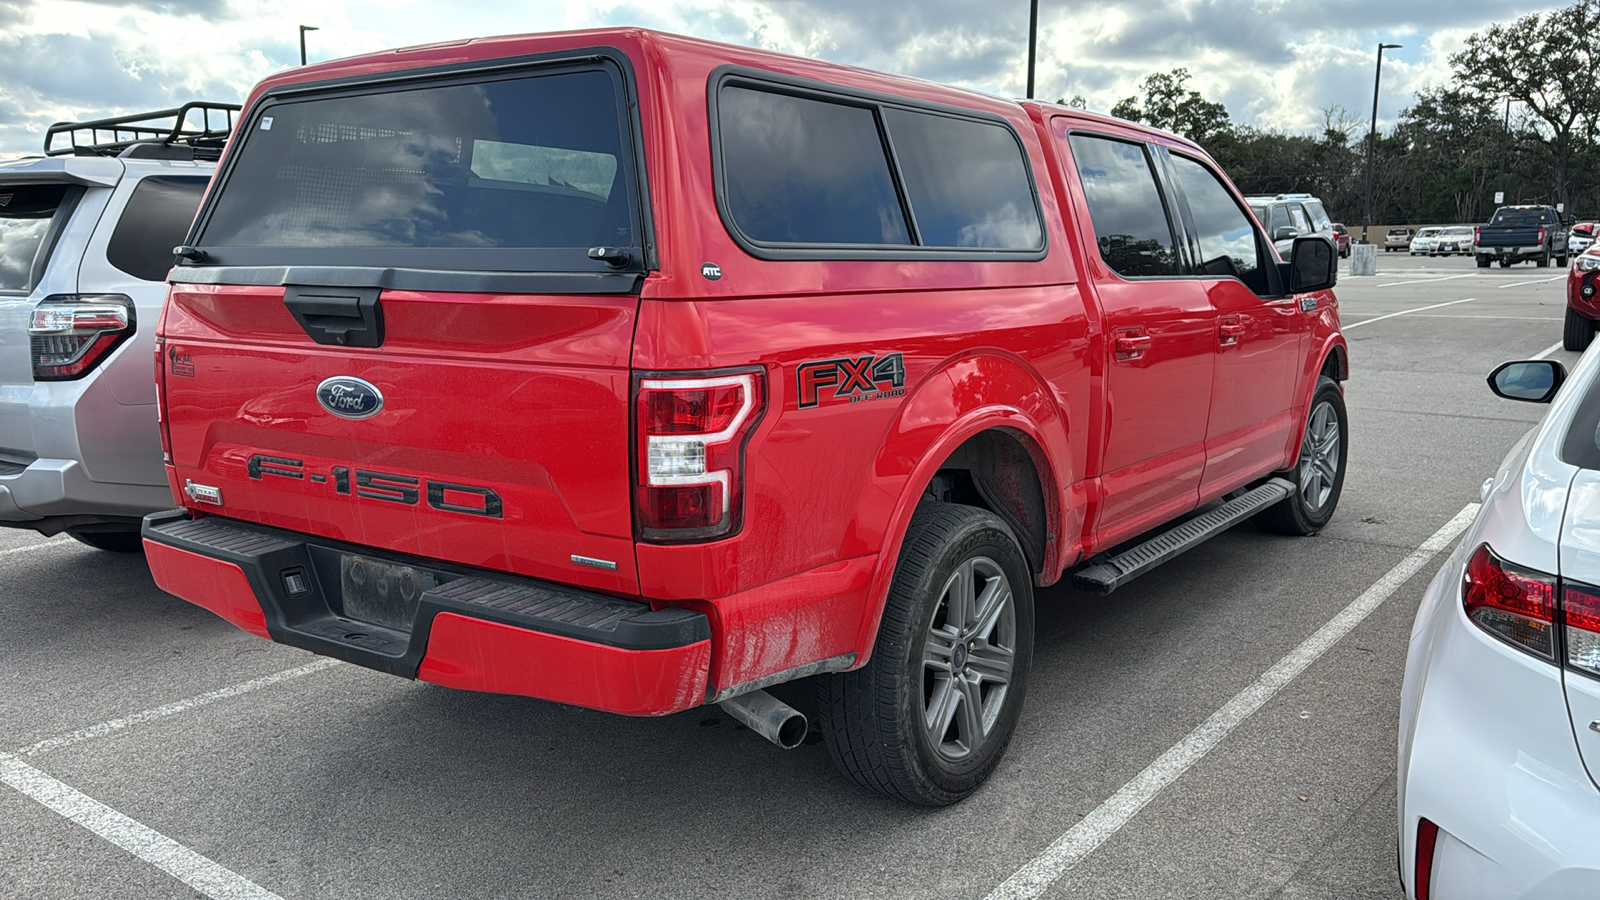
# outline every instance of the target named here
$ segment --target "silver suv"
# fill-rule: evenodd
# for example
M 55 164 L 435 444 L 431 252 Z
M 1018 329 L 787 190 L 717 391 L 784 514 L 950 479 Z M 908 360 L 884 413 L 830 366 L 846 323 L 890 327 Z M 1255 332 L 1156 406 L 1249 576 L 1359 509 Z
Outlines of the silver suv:
M 176 245 L 182 244 L 239 106 L 194 102 L 184 107 L 140 115 L 52 126 L 45 137 L 45 155 L 0 163 L 0 526 L 31 528 L 47 536 L 64 532 L 93 547 L 126 552 L 141 550 L 140 517 L 174 503 L 163 472 L 154 379 L 153 338 Z
M 1295 238 L 1314 235 L 1323 237 L 1338 248 L 1338 243 L 1332 221 L 1319 199 L 1307 193 L 1286 193 L 1273 196 L 1248 196 L 1246 200 L 1272 239 L 1281 257 L 1287 261 Z

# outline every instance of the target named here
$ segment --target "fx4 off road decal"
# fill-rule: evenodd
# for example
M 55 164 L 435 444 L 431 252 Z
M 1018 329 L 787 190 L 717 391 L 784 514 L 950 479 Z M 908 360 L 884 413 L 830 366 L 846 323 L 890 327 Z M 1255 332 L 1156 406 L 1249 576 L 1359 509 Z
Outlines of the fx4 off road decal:
M 796 373 L 798 405 L 801 409 L 816 407 L 825 400 L 848 398 L 848 403 L 904 396 L 905 371 L 901 352 L 880 356 L 868 356 L 807 362 L 800 365 Z

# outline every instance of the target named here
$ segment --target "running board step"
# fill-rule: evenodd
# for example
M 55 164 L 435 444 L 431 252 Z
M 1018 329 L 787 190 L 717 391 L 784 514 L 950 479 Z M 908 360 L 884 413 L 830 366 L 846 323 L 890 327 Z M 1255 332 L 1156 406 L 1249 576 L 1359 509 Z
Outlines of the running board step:
M 1294 489 L 1290 482 L 1281 478 L 1273 478 L 1261 485 L 1225 503 L 1213 510 L 1183 523 L 1115 556 L 1090 563 L 1073 573 L 1073 584 L 1077 589 L 1103 595 L 1189 550 L 1245 519 L 1290 496 Z

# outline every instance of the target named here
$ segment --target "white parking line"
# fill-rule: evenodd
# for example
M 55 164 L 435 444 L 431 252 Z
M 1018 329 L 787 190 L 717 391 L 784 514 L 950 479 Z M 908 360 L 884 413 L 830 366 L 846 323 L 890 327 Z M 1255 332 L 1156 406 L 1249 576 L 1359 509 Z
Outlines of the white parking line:
M 1544 359 L 1554 352 L 1563 348 L 1564 345 L 1562 341 L 1558 341 L 1530 358 L 1533 360 L 1540 360 Z
M 107 806 L 9 754 L 0 753 L 0 780 L 35 801 L 171 875 L 205 896 L 217 900 L 283 900 L 279 896 L 164 835 Z
M 1379 607 L 1391 595 L 1442 550 L 1448 547 L 1471 523 L 1480 506 L 1471 502 L 1421 545 L 1318 630 L 1096 808 L 987 895 L 987 900 L 1028 900 L 1038 897 L 1063 875 L 1123 827 L 1158 794 L 1186 772 L 1235 729 Z
M 131 726 L 171 716 L 221 700 L 237 696 L 338 665 L 338 660 L 323 658 L 307 664 L 129 715 L 41 741 L 15 751 L 20 756 L 32 756 L 120 731 Z
M 1566 278 L 1566 274 L 1556 276 L 1499 285 L 1497 287 L 1501 289 L 1512 287 L 1549 282 Z
M 1468 273 L 1448 276 L 1417 279 L 1413 279 L 1385 284 L 1377 285 L 1377 287 L 1385 287 L 1409 285 L 1457 279 L 1476 276 L 1479 273 Z
M 66 545 L 72 543 L 71 539 L 61 539 L 59 538 L 46 541 L 29 544 L 24 546 L 8 548 L 0 551 L 0 556 L 51 547 Z
M 1466 298 L 1464 299 L 1414 308 L 1384 315 L 1343 325 L 1343 331 L 1399 316 L 1470 302 L 1477 298 Z

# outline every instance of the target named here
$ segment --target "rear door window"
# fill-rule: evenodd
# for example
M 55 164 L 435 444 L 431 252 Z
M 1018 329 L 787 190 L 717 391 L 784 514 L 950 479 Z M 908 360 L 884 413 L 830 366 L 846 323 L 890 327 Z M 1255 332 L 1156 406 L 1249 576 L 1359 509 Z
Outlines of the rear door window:
M 1175 276 L 1181 268 L 1173 229 L 1156 183 L 1146 148 L 1142 144 L 1091 135 L 1072 134 L 1069 142 L 1083 187 L 1101 256 L 1114 271 L 1126 277 Z
M 227 265 L 355 265 L 502 271 L 606 271 L 605 263 L 587 258 L 589 247 L 639 248 L 642 240 L 630 120 L 624 113 L 622 74 L 612 65 L 599 64 L 503 78 L 288 99 L 269 105 L 249 124 L 198 235 L 209 262 Z
M 108 243 L 107 256 L 109 262 L 124 273 L 146 281 L 163 281 L 174 262 L 173 249 L 184 242 L 208 182 L 206 178 L 171 176 L 150 176 L 141 180 L 132 193 Z
M 1302 207 L 1298 205 L 1290 205 L 1289 211 L 1294 227 L 1302 234 L 1307 234 L 1314 230 L 1307 215 Z
M 46 246 L 54 220 L 61 211 L 69 191 L 68 185 L 37 185 L 0 186 L 0 292 L 25 294 L 32 290 L 43 269 L 44 259 L 50 248 Z

